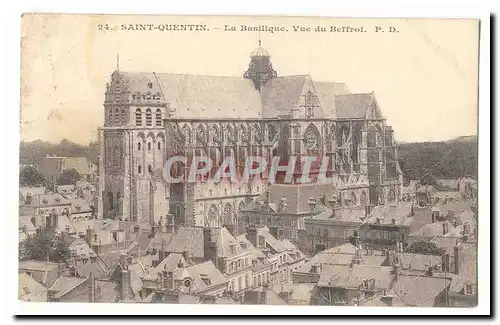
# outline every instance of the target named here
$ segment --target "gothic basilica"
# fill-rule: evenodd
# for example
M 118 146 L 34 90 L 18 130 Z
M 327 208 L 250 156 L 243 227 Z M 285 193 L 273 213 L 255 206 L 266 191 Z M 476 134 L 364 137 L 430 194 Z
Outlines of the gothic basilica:
M 325 175 L 338 181 L 331 185 L 344 204 L 353 206 L 376 205 L 399 200 L 402 194 L 402 175 L 397 160 L 397 149 L 392 128 L 387 125 L 374 93 L 351 93 L 343 83 L 313 81 L 309 75 L 280 76 L 272 66 L 269 53 L 260 44 L 251 54 L 248 70 L 238 77 L 222 77 L 146 72 L 128 72 L 115 69 L 106 88 L 104 105 L 105 119 L 104 126 L 98 131 L 101 145 L 98 214 L 100 218 L 118 218 L 148 225 L 163 223 L 192 226 L 237 228 L 236 232 L 244 232 L 244 225 L 239 220 L 242 210 L 269 187 L 267 174 L 256 175 L 245 183 L 231 182 L 225 179 L 216 182 L 210 177 L 198 177 L 195 182 L 167 183 L 162 175 L 165 162 L 171 155 L 184 155 L 188 160 L 198 156 L 210 156 L 216 165 L 229 156 L 233 157 L 239 169 L 243 165 L 247 156 L 278 157 L 285 161 L 291 156 L 299 157 L 296 170 L 301 168 L 300 157 L 311 155 L 330 158 Z M 302 185 L 289 183 L 290 187 Z M 185 167 L 184 175 L 190 167 Z

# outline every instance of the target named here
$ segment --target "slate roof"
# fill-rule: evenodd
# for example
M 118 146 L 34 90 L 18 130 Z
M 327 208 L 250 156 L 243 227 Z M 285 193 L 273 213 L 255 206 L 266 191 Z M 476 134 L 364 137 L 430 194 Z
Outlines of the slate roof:
M 55 193 L 51 193 L 49 194 L 42 194 L 33 196 L 33 201 L 31 202 L 33 203 L 28 206 L 44 207 L 48 207 L 58 205 L 70 205 L 70 201 L 69 201 L 59 194 Z
M 286 283 L 282 284 L 276 284 L 272 287 L 274 291 L 278 293 L 285 292 L 289 292 L 289 297 L 288 304 L 293 304 L 294 302 L 300 304 L 310 304 L 314 289 L 316 285 L 315 283 Z
M 400 264 L 403 269 L 411 270 L 426 271 L 428 266 L 434 266 L 441 265 L 442 261 L 441 256 L 427 255 L 423 254 L 409 253 L 403 252 L 405 253 L 399 253 L 399 258 Z M 386 266 L 390 266 L 387 259 L 383 265 Z
M 350 93 L 345 83 L 320 82 L 314 82 L 314 87 L 318 96 L 321 105 L 325 113 L 330 113 L 331 118 L 336 116 L 335 101 L 336 97 L 340 95 L 344 95 Z
M 454 277 L 450 286 L 450 291 L 455 292 L 460 292 L 466 284 L 477 284 L 477 249 L 476 245 L 467 243 L 461 243 L 459 247 L 459 273 Z
M 335 106 L 338 119 L 362 119 L 367 115 L 367 111 L 371 106 L 373 102 L 373 93 L 360 93 L 358 94 L 351 94 L 339 95 L 335 97 Z
M 193 280 L 194 285 L 197 289 L 197 291 L 202 291 L 211 287 L 225 283 L 227 280 L 225 276 L 216 268 L 212 261 L 208 261 L 203 263 L 202 263 L 185 268 L 185 270 Z M 207 276 L 210 280 L 210 284 L 207 284 L 202 280 L 202 276 Z
M 406 306 L 423 307 L 434 307 L 436 303 L 436 297 L 444 291 L 446 285 L 451 281 L 442 277 L 433 277 L 423 276 L 405 275 L 399 274 L 398 278 L 393 287 L 393 291 Z
M 148 91 L 152 94 L 161 93 L 161 89 L 165 97 L 175 111 L 175 116 L 183 118 L 199 119 L 208 114 L 214 118 L 233 118 L 238 111 L 238 118 L 261 118 L 261 99 L 259 93 L 255 88 L 252 80 L 239 77 L 226 77 L 160 73 L 156 73 L 157 80 L 152 72 L 120 72 L 126 86 L 131 93 L 140 92 L 145 95 Z M 152 88 L 148 88 L 148 83 L 152 83 Z
M 267 188 L 264 192 L 252 201 L 244 210 L 260 210 L 259 201 L 264 201 L 266 197 L 266 194 L 269 190 L 269 202 L 275 204 L 275 206 L 279 206 L 282 198 L 285 196 L 287 205 L 286 213 L 299 214 L 310 213 L 309 200 L 311 197 L 315 198 L 319 207 L 320 203 L 320 198 L 323 194 L 327 198 L 331 197 L 337 191 L 333 184 L 273 184 Z
M 311 272 L 311 267 L 318 264 L 325 265 L 351 265 L 356 253 L 358 249 L 350 243 L 346 243 L 320 252 L 315 255 L 297 270 L 297 272 L 306 273 Z M 376 251 L 371 255 L 367 255 L 365 250 L 361 250 L 361 264 L 364 265 L 380 266 L 386 259 L 385 255 L 382 255 L 380 251 Z
M 55 281 L 49 289 L 50 291 L 54 293 L 54 298 L 59 298 L 63 296 L 71 290 L 78 286 L 87 280 L 87 278 L 61 276 Z
M 366 217 L 366 213 L 364 209 L 356 207 L 342 207 L 344 208 L 335 209 L 335 217 L 332 217 L 332 208 L 326 208 L 326 210 L 312 217 L 306 219 L 321 220 L 337 221 L 348 222 L 361 223 L 364 221 L 360 219 Z
M 25 226 L 28 233 L 36 231 L 36 227 L 33 224 L 31 220 L 32 217 L 30 216 L 19 216 L 19 227 L 20 229 Z
M 20 187 L 19 189 L 20 197 L 21 195 L 23 202 L 29 194 L 32 196 L 40 195 L 48 193 L 45 187 Z
M 75 190 L 75 186 L 73 185 L 58 185 L 57 188 L 57 193 L 63 195 L 68 194 L 72 194 Z
M 50 286 L 56 280 L 59 275 L 59 265 L 55 263 L 42 261 L 30 260 L 20 261 L 18 269 L 22 273 L 27 271 L 32 272 L 32 276 L 35 280 L 39 282 L 45 286 Z
M 236 238 L 242 247 L 246 248 L 248 250 L 252 253 L 254 257 L 259 258 L 265 258 L 266 256 L 261 250 L 257 248 L 247 239 L 246 234 L 242 234 L 236 237 Z M 241 245 L 242 243 L 245 245 Z
M 165 270 L 169 271 L 173 271 L 181 266 L 182 269 L 188 265 L 186 261 L 181 254 L 175 253 L 171 253 L 166 257 L 154 268 L 149 271 L 149 274 L 145 275 L 144 278 L 145 280 L 154 281 L 158 280 L 158 273 L 159 273 Z
M 21 300 L 27 301 L 31 300 L 31 297 L 38 297 L 47 293 L 47 290 L 45 286 L 38 282 L 32 277 L 25 273 L 18 273 L 18 298 Z
M 308 77 L 307 75 L 297 75 L 295 76 L 290 76 L 273 78 L 267 81 L 261 92 L 262 96 L 262 109 L 264 118 L 274 118 L 280 114 L 291 114 L 290 110 L 296 106 L 299 101 L 301 92 Z
M 430 237 L 443 236 L 443 225 L 445 222 L 448 226 L 448 230 L 449 232 L 452 228 L 453 230 L 453 225 L 448 221 L 445 221 L 441 222 L 429 223 L 421 227 L 421 228 L 414 232 L 409 235 L 411 237 L 419 237 L 426 238 Z
M 395 219 L 395 224 L 401 226 L 409 226 L 412 222 L 414 218 L 410 216 L 411 214 L 411 205 L 403 202 L 399 202 L 396 206 L 388 205 L 381 205 L 375 206 L 370 214 L 369 218 L 371 219 L 370 223 L 372 223 L 377 219 L 375 218 L 380 218 L 380 224 L 391 224 L 393 219 Z
M 363 301 L 365 302 L 360 303 L 361 306 L 372 307 L 387 307 L 389 306 L 383 299 L 383 295 L 378 295 L 373 297 L 369 300 Z M 402 300 L 401 300 L 392 289 L 387 291 L 387 296 L 392 296 L 392 302 L 390 306 L 392 307 L 402 307 L 406 306 Z
M 89 212 L 93 211 L 92 210 L 88 202 L 84 199 L 79 198 L 75 198 L 70 200 L 71 204 L 71 213 L 74 214 Z
M 175 253 L 182 253 L 188 251 L 191 258 L 204 258 L 203 228 L 189 227 L 180 227 L 173 235 L 168 243 L 165 248 L 165 251 Z
M 367 280 L 373 278 L 375 281 L 375 290 L 386 289 L 390 286 L 393 280 L 392 268 L 384 266 L 362 265 L 355 264 L 351 266 L 341 265 L 327 265 L 323 266 L 318 283 L 318 287 L 327 287 L 358 288 L 363 282 L 363 280 Z

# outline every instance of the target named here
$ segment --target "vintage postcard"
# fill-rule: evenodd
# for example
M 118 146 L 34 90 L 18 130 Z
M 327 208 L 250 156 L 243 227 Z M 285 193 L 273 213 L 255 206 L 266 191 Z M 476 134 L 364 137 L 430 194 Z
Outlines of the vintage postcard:
M 32 14 L 22 15 L 21 66 L 21 136 L 20 151 L 18 299 L 24 304 L 77 302 L 84 303 L 171 304 L 249 305 L 374 307 L 476 307 L 478 303 L 477 254 L 478 232 L 478 74 L 480 21 L 473 19 L 318 18 L 313 17 Z

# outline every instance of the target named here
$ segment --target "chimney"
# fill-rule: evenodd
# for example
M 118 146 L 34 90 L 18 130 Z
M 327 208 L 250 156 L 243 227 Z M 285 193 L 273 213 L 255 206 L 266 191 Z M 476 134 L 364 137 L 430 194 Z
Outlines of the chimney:
M 434 271 L 432 265 L 428 266 L 427 267 L 426 274 L 427 276 L 431 276 L 432 277 L 434 273 Z
M 89 302 L 92 303 L 97 302 L 96 292 L 96 288 L 95 277 L 93 273 L 91 272 L 90 271 L 89 280 Z
M 322 271 L 322 265 L 318 263 L 311 265 L 311 273 L 316 274 L 320 274 Z
M 174 233 L 175 231 L 175 216 L 172 214 L 167 214 L 166 218 L 166 232 L 169 233 Z
M 228 224 L 230 225 L 225 225 L 225 227 L 230 233 L 233 237 L 236 237 L 237 236 L 236 231 L 236 226 L 233 224 Z
M 211 260 L 214 264 L 218 269 L 217 247 L 217 244 L 214 237 L 213 230 L 209 228 L 204 228 L 203 230 L 204 248 L 204 261 Z
M 93 233 L 93 228 L 92 230 L 89 226 L 86 230 L 85 240 L 90 247 L 92 247 Z
M 387 305 L 388 306 L 392 306 L 393 304 L 393 295 L 388 295 L 386 291 L 384 291 L 384 293 L 382 297 L 381 296 L 381 301 Z
M 392 268 L 393 270 L 394 280 L 395 282 L 398 281 L 400 269 L 399 263 L 395 263 Z
M 373 206 L 369 205 L 366 205 L 365 208 L 365 218 L 368 218 L 371 213 L 373 209 Z
M 391 225 L 394 226 L 396 225 L 396 220 L 397 219 L 393 218 L 391 220 Z
M 315 249 L 315 254 L 316 254 L 324 250 L 325 250 L 325 244 L 323 243 L 318 243 L 315 245 L 316 251 Z
M 448 233 L 448 222 L 446 221 L 442 223 L 443 232 L 443 236 L 444 235 Z
M 451 257 L 447 253 L 442 256 L 442 272 L 449 272 L 449 262 L 450 262 L 449 258 Z
M 459 247 L 457 244 L 454 248 L 454 268 L 455 274 L 459 274 L 460 267 L 459 262 Z
M 266 205 L 270 203 L 270 190 L 268 187 L 265 192 L 265 201 L 264 201 Z
M 316 199 L 312 197 L 310 197 L 308 202 L 310 209 L 311 213 L 312 212 L 316 210 Z
M 415 212 L 414 211 L 414 206 L 412 203 L 411 208 L 410 215 L 413 216 L 414 216 Z
M 270 226 L 268 227 L 270 232 L 270 233 L 273 237 L 278 238 L 278 227 L 276 226 Z
M 119 259 L 120 263 L 120 271 L 121 275 L 120 280 L 120 295 L 121 301 L 125 301 L 131 298 L 132 297 L 130 284 L 131 286 L 131 275 L 130 271 L 128 267 L 128 257 L 127 253 L 122 252 Z
M 267 303 L 266 295 L 266 291 L 264 288 L 261 292 L 260 290 L 260 297 L 258 305 L 259 304 L 266 305 Z
M 254 247 L 258 247 L 258 243 L 257 241 L 258 237 L 257 236 L 257 228 L 254 226 L 249 226 L 246 231 L 248 240 L 252 243 Z M 277 236 L 276 237 L 277 239 Z
M 388 250 L 385 251 L 386 255 L 386 260 L 387 260 L 389 264 L 388 266 L 394 266 L 394 255 Z
M 182 253 L 183 257 L 188 265 L 190 262 L 190 258 L 189 251 L 187 250 Z
M 287 207 L 287 199 L 288 198 L 284 197 L 282 199 L 281 197 L 280 203 L 278 208 L 278 212 L 285 212 Z
M 285 302 L 289 303 L 290 298 L 291 294 L 291 291 L 281 291 L 279 294 L 279 295 Z

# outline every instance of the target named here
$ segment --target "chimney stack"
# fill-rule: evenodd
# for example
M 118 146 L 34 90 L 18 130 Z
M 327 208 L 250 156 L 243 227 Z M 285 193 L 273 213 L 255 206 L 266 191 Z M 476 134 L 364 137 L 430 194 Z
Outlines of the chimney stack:
M 93 273 L 91 272 L 90 271 L 89 280 L 89 302 L 92 303 L 97 302 L 96 292 L 96 288 L 95 277 Z
M 443 232 L 443 236 L 444 235 L 448 233 L 448 222 L 446 221 L 442 223 Z
M 204 228 L 203 230 L 204 246 L 204 260 L 211 260 L 218 269 L 218 260 L 217 245 L 214 234 L 214 230 L 209 228 Z
M 449 253 L 448 255 L 447 253 L 442 256 L 442 272 L 448 272 L 450 271 L 449 266 L 450 261 L 449 257 L 450 259 Z
M 316 209 L 316 205 L 317 203 L 315 198 L 311 197 L 310 197 L 308 202 L 310 209 L 311 212 L 314 212 Z
M 382 297 L 381 296 L 381 301 L 385 303 L 388 306 L 392 306 L 393 304 L 393 295 L 388 295 L 386 290 L 384 290 L 384 293 Z
M 254 226 L 252 225 L 248 227 L 246 231 L 248 240 L 252 243 L 254 247 L 258 247 L 258 241 L 257 243 L 258 238 L 257 233 L 257 228 Z
M 460 265 L 459 264 L 459 247 L 457 244 L 454 248 L 454 268 L 455 274 L 459 274 Z
M 121 275 L 120 282 L 120 295 L 121 301 L 125 301 L 131 298 L 132 297 L 131 290 L 131 275 L 130 271 L 128 267 L 128 257 L 127 253 L 123 252 L 120 255 L 120 271 Z

